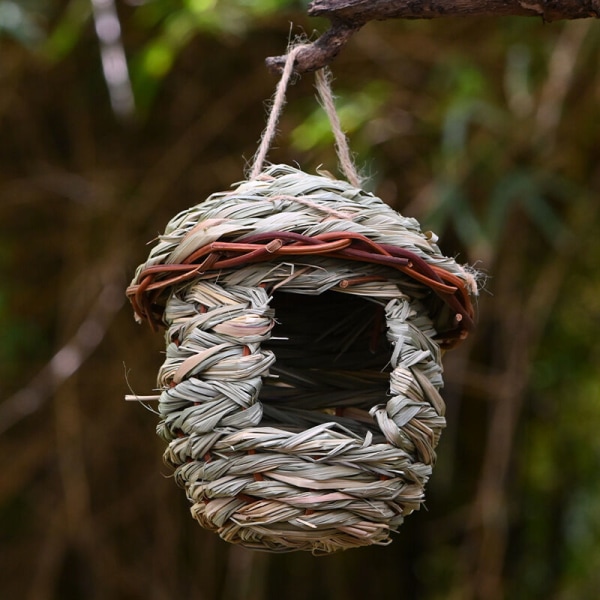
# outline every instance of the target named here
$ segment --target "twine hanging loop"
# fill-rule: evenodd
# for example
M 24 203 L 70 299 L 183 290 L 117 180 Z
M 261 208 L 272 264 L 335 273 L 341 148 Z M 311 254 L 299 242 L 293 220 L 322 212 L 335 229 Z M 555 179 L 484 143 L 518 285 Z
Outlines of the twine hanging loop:
M 349 183 L 358 188 L 361 186 L 361 180 L 352 158 L 347 138 L 343 131 L 335 105 L 331 84 L 332 74 L 327 66 L 315 72 L 316 87 L 321 104 L 327 115 L 335 141 L 335 146 L 340 168 Z M 265 160 L 277 132 L 277 125 L 286 101 L 286 92 L 294 71 L 294 63 L 297 56 L 306 45 L 300 44 L 293 47 L 288 53 L 281 77 L 277 85 L 266 127 L 263 132 L 259 146 L 254 158 L 252 167 L 248 179 L 256 179 L 263 170 Z

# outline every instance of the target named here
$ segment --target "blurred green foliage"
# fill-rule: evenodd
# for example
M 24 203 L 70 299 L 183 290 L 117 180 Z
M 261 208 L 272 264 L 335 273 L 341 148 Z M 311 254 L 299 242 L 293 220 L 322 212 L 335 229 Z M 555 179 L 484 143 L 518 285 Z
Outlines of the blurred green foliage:
M 377 80 L 365 84 L 358 92 L 348 92 L 338 91 L 340 99 L 336 107 L 343 130 L 350 136 L 366 126 L 378 117 L 390 95 L 390 86 L 385 81 Z M 297 150 L 305 152 L 320 146 L 332 147 L 334 141 L 330 123 L 322 107 L 316 105 L 304 119 L 290 134 L 290 142 Z M 363 143 L 363 150 L 368 150 Z
M 43 34 L 35 19 L 35 14 L 33 8 L 36 3 L 28 2 L 18 3 L 13 0 L 2 0 L 0 3 L 0 37 L 4 35 L 13 37 L 16 40 L 25 45 L 32 45 L 41 39 Z
M 448 431 L 443 438 L 426 514 L 412 515 L 394 546 L 317 560 L 310 557 L 250 558 L 203 536 L 187 516 L 187 506 L 159 473 L 159 445 L 153 446 L 146 413 L 123 405 L 123 356 L 141 372 L 137 385 L 145 388 L 155 375 L 150 338 L 131 325 L 128 311 L 118 313 L 103 342 L 77 375 L 55 390 L 50 380 L 47 401 L 2 439 L 1 521 L 11 523 L 9 542 L 0 541 L 0 553 L 12 555 L 0 575 L 12 594 L 31 579 L 28 598 L 193 598 L 413 597 L 423 599 L 595 599 L 600 592 L 600 458 L 599 299 L 600 95 L 600 29 L 595 21 L 543 24 L 533 19 L 451 20 L 368 24 L 333 65 L 336 104 L 360 166 L 371 173 L 370 187 L 397 208 L 410 213 L 442 236 L 442 247 L 476 264 L 490 276 L 480 302 L 480 327 L 457 358 L 448 357 Z M 85 318 L 111 269 L 120 273 L 122 286 L 145 251 L 144 246 L 175 212 L 242 177 L 243 156 L 252 156 L 264 119 L 263 104 L 276 83 L 263 67 L 264 56 L 282 53 L 289 37 L 315 26 L 302 15 L 307 3 L 290 0 L 179 0 L 115 1 L 137 109 L 135 123 L 118 123 L 106 98 L 91 0 L 0 0 L 0 234 L 0 326 L 1 394 L 9 400 L 48 363 Z M 326 116 L 314 100 L 311 77 L 306 76 L 290 89 L 273 158 L 332 169 L 336 161 Z M 226 578 L 246 577 L 238 589 Z
M 146 110 L 154 97 L 160 81 L 168 74 L 180 52 L 195 35 L 203 34 L 217 37 L 230 36 L 242 37 L 253 24 L 257 23 L 262 18 L 296 3 L 291 0 L 269 0 L 258 2 L 239 2 L 235 0 L 159 0 L 143 4 L 135 14 L 135 23 L 142 30 L 150 34 L 145 45 L 132 56 L 132 78 L 140 110 Z
M 92 14 L 92 6 L 90 1 L 86 0 L 71 0 L 63 11 L 58 15 L 58 20 L 51 29 L 47 31 L 46 38 L 40 49 L 43 56 L 51 61 L 59 61 L 68 58 L 69 53 L 73 51 L 84 29 L 90 22 Z

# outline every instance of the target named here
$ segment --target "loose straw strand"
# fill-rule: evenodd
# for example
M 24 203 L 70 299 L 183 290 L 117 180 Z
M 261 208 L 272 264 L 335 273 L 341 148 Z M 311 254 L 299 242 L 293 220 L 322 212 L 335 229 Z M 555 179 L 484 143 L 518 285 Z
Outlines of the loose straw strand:
M 288 84 L 293 73 L 295 60 L 298 53 L 303 49 L 304 45 L 300 44 L 289 50 L 281 78 L 277 86 L 272 106 L 268 118 L 267 125 L 262 135 L 260 145 L 255 155 L 253 164 L 249 178 L 251 180 L 257 178 L 263 169 L 264 162 L 272 142 L 276 134 L 277 125 L 284 105 L 286 100 L 285 96 Z
M 323 107 L 329 119 L 331 127 L 335 140 L 336 151 L 341 169 L 349 182 L 356 187 L 361 187 L 361 181 L 351 156 L 347 138 L 342 129 L 340 119 L 335 107 L 333 96 L 330 83 L 331 75 L 331 71 L 326 67 L 319 70 L 315 73 L 316 87 Z

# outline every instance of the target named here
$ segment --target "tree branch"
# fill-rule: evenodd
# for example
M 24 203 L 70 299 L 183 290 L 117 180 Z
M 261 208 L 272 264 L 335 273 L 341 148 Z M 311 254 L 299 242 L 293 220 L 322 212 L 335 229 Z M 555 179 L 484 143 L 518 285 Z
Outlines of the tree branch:
M 342 20 L 355 21 L 383 20 L 392 18 L 425 19 L 447 16 L 539 16 L 548 21 L 594 17 L 600 17 L 600 0 L 595 0 L 315 0 L 309 5 L 308 14 L 314 16 L 334 17 Z
M 308 16 L 329 18 L 332 26 L 316 41 L 308 45 L 296 56 L 295 71 L 299 73 L 317 70 L 331 63 L 354 33 L 369 21 L 398 18 L 411 19 L 428 19 L 452 16 L 469 16 L 488 17 L 511 16 L 529 16 L 540 17 L 545 22 L 586 18 L 600 18 L 600 0 L 315 0 L 308 6 Z M 267 67 L 274 72 L 281 72 L 287 56 L 266 58 Z

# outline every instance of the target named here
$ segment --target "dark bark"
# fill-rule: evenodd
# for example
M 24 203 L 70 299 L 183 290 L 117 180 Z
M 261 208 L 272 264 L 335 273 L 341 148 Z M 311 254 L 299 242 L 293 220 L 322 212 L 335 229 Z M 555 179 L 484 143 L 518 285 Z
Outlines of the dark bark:
M 546 21 L 583 18 L 600 16 L 600 0 L 594 0 L 315 0 L 309 5 L 308 14 L 314 16 L 334 17 L 345 20 L 365 22 L 371 20 L 383 20 L 393 18 L 433 18 L 447 16 L 540 16 Z
M 449 16 L 469 16 L 488 17 L 511 16 L 536 16 L 547 22 L 585 18 L 600 18 L 600 0 L 315 0 L 308 6 L 308 15 L 328 18 L 331 23 L 330 29 L 312 44 L 307 44 L 306 48 L 297 55 L 295 66 L 295 72 L 299 73 L 317 70 L 332 62 L 350 37 L 367 22 L 373 20 L 385 20 L 394 18 L 417 19 L 428 19 Z M 286 60 L 286 56 L 266 58 L 267 67 L 274 71 L 280 71 Z

